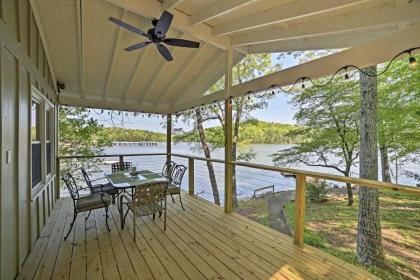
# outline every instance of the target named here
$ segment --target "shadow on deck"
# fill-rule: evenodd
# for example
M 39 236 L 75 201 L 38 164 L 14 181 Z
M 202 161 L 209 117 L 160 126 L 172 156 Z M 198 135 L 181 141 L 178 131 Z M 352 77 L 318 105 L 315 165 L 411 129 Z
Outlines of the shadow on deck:
M 110 223 L 111 231 L 108 235 L 105 224 L 105 211 L 95 210 L 86 222 L 85 215 L 79 215 L 74 229 L 67 241 L 63 241 L 63 234 L 68 230 L 73 211 L 70 199 L 66 198 L 59 200 L 48 222 L 27 259 L 20 274 L 16 279 L 177 279 L 371 279 L 376 278 L 361 269 L 309 246 L 298 248 L 290 237 L 236 214 L 225 215 L 222 208 L 196 197 L 183 194 L 186 211 L 168 199 L 168 220 L 166 233 L 163 229 L 163 222 L 158 219 L 144 218 L 137 225 L 137 239 L 134 243 L 132 236 L 133 231 L 131 219 L 127 219 L 128 225 L 123 231 L 119 227 L 119 216 L 116 206 L 111 207 Z

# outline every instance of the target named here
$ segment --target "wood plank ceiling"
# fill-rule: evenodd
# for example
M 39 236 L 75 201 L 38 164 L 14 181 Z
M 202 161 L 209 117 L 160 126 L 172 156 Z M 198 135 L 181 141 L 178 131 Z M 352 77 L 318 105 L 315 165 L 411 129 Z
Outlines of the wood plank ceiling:
M 420 27 L 420 1 L 396 0 L 188 0 L 141 0 L 49 0 L 37 1 L 31 0 L 31 4 L 36 6 L 36 17 L 40 23 L 56 79 L 65 84 L 65 89 L 60 94 L 60 103 L 79 106 L 159 113 L 169 113 L 225 98 L 222 92 L 206 94 L 210 86 L 223 76 L 226 71 L 227 49 L 234 48 L 234 63 L 239 62 L 246 54 L 272 52 L 297 51 L 319 49 L 347 49 L 347 54 L 338 53 L 325 58 L 328 66 L 315 71 L 313 64 L 301 65 L 296 68 L 280 71 L 270 78 L 265 77 L 231 88 L 235 96 L 244 94 L 249 90 L 261 90 L 276 79 L 285 85 L 309 72 L 313 77 L 330 74 L 341 65 L 359 62 L 361 66 L 385 61 L 404 48 L 420 46 L 419 36 L 414 36 Z M 172 62 L 165 62 L 153 46 L 127 53 L 122 49 L 143 39 L 139 36 L 120 28 L 106 19 L 111 16 L 122 20 L 147 31 L 151 26 L 151 19 L 159 16 L 164 9 L 168 9 L 175 16 L 167 36 L 200 41 L 200 49 L 170 48 L 174 58 Z M 359 54 L 370 54 L 376 52 L 375 59 L 358 59 Z M 379 46 L 392 39 L 393 43 Z

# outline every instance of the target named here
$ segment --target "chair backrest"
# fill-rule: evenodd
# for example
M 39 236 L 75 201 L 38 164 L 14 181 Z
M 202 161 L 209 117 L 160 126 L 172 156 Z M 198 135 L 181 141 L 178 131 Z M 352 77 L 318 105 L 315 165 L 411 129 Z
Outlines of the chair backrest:
M 155 212 L 154 209 L 155 206 L 165 200 L 168 186 L 168 182 L 153 182 L 146 185 L 142 185 L 135 188 L 133 196 L 133 200 L 134 207 L 140 207 L 147 208 L 153 212 Z
M 111 165 L 111 171 L 113 172 L 122 171 L 126 171 L 130 170 L 132 166 L 132 162 L 122 162 L 122 165 L 120 162 L 116 162 Z
M 79 199 L 79 187 L 78 187 L 74 178 L 70 172 L 66 172 L 62 175 L 62 179 L 64 182 L 73 200 L 75 200 Z
M 181 185 L 183 178 L 184 175 L 187 168 L 187 167 L 183 165 L 177 164 L 174 168 L 174 170 L 172 174 L 172 181 L 171 179 L 172 184 L 176 185 L 177 186 L 181 186 Z
M 93 192 L 93 187 L 88 174 L 86 170 L 82 167 L 80 169 L 83 176 L 87 185 L 89 188 L 91 192 L 92 194 Z
M 162 171 L 162 176 L 163 176 L 169 179 L 170 177 L 171 179 L 173 172 L 174 174 L 174 168 L 176 165 L 177 164 L 173 161 L 167 161 L 164 165 Z

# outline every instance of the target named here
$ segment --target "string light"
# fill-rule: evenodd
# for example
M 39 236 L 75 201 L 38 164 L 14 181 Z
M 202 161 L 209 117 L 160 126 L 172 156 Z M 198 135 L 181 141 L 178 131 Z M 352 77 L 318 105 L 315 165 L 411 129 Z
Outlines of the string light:
M 412 56 L 410 51 L 409 63 L 411 68 L 414 69 L 415 69 L 417 65 L 417 61 L 416 61 L 415 57 Z

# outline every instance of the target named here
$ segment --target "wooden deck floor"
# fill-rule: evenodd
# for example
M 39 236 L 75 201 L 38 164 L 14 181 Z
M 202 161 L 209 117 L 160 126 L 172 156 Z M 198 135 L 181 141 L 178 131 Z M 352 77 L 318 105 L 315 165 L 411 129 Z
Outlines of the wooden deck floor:
M 117 208 L 112 206 L 110 221 L 111 233 L 106 232 L 104 211 L 95 211 L 86 222 L 85 215 L 79 215 L 75 229 L 67 241 L 63 241 L 63 235 L 68 229 L 72 216 L 72 205 L 70 199 L 62 199 L 58 201 L 52 215 L 27 260 L 18 279 L 177 279 L 370 279 L 375 278 L 366 272 L 314 248 L 307 246 L 303 249 L 293 246 L 291 238 L 245 218 L 237 214 L 226 215 L 221 208 L 198 198 L 184 195 L 186 211 L 181 210 L 178 204 L 174 204 L 168 200 L 168 220 L 166 233 L 163 229 L 163 222 L 158 219 L 154 221 L 147 217 L 137 223 L 137 241 L 133 241 L 131 220 L 125 230 L 120 230 Z

